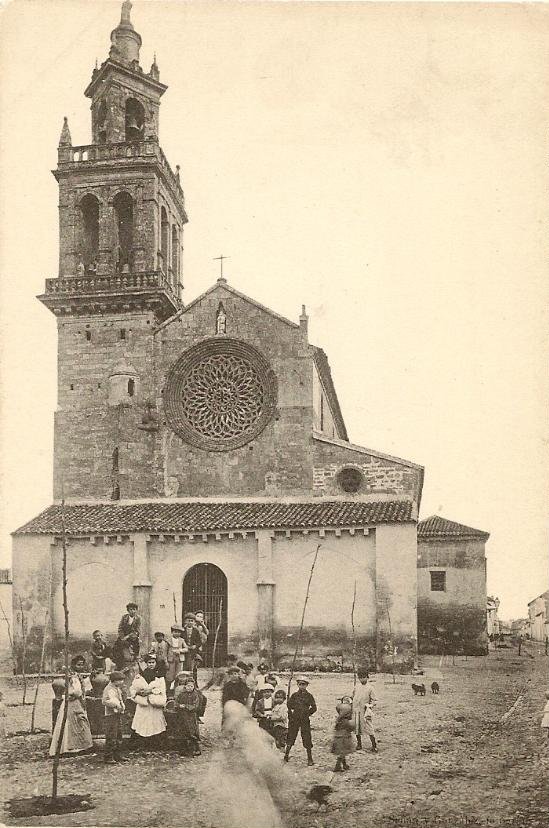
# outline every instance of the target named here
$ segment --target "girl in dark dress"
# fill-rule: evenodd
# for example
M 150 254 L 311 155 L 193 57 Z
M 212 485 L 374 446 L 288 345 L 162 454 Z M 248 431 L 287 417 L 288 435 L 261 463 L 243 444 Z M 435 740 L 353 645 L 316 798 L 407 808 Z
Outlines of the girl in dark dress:
M 180 747 L 180 754 L 188 756 L 197 756 L 201 754 L 199 743 L 200 742 L 198 721 L 201 704 L 201 699 L 193 677 L 181 677 L 182 683 L 176 687 L 174 696 L 175 708 L 177 737 Z

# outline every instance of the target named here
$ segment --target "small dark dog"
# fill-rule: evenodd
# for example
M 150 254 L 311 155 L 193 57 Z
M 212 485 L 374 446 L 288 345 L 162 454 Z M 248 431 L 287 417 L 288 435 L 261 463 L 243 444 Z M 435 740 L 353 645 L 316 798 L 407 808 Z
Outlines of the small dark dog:
M 439 685 L 436 681 L 431 684 L 431 690 L 433 694 L 438 694 L 439 692 Z
M 314 785 L 307 794 L 307 798 L 311 801 L 317 803 L 317 809 L 318 811 L 323 804 L 327 810 L 329 804 L 327 798 L 333 791 L 332 787 L 328 785 Z
M 413 683 L 411 686 L 414 692 L 414 695 L 418 695 L 425 696 L 426 691 L 424 683 L 419 685 Z

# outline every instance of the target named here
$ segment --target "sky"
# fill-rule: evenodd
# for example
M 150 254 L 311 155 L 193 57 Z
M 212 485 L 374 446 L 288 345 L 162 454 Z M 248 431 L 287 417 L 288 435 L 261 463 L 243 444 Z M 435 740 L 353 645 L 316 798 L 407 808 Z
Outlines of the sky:
M 501 598 L 501 618 L 525 617 L 527 602 L 548 588 L 547 521 L 549 474 L 546 455 L 548 387 L 547 164 L 549 49 L 549 8 L 543 4 L 285 3 L 134 2 L 131 17 L 143 40 L 141 64 L 147 72 L 156 51 L 161 81 L 169 85 L 160 110 L 160 141 L 173 168 L 179 163 L 189 219 L 184 238 L 184 301 L 188 302 L 216 281 L 219 265 L 213 257 L 226 254 L 225 274 L 232 286 L 296 322 L 304 302 L 310 315 L 309 340 L 327 351 L 351 441 L 426 466 L 421 517 L 437 514 L 488 532 L 488 592 Z M 0 261 L 1 433 L 0 566 L 10 566 L 10 532 L 51 503 L 52 495 L 53 412 L 56 405 L 56 328 L 54 316 L 35 299 L 47 278 L 58 274 L 57 185 L 52 175 L 63 118 L 68 116 L 74 146 L 91 141 L 90 101 L 83 96 L 96 58 L 104 61 L 121 11 L 119 2 L 64 0 L 13 0 L 2 9 L 0 44 Z

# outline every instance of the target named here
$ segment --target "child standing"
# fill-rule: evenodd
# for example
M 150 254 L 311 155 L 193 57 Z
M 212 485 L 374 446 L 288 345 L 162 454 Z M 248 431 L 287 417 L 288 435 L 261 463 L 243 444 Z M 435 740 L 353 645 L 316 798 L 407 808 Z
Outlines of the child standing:
M 126 761 L 120 754 L 122 743 L 121 717 L 125 707 L 122 694 L 122 689 L 124 682 L 124 674 L 120 671 L 113 671 L 110 675 L 110 680 L 103 691 L 102 700 L 105 712 L 105 749 L 104 758 L 106 763 L 111 764 Z
M 340 772 L 349 768 L 345 757 L 356 749 L 356 742 L 354 734 L 355 726 L 353 719 L 353 712 L 351 704 L 337 704 L 336 709 L 338 714 L 334 728 L 334 733 L 331 752 L 337 756 L 334 772 Z
M 295 743 L 297 736 L 300 731 L 303 745 L 306 749 L 309 767 L 314 764 L 312 754 L 312 739 L 310 725 L 310 718 L 317 710 L 315 699 L 308 691 L 309 682 L 307 678 L 300 675 L 297 679 L 298 690 L 289 697 L 288 702 L 289 720 L 288 731 L 284 761 L 288 762 L 291 748 Z
M 169 645 L 165 638 L 165 634 L 162 632 L 154 632 L 154 642 L 152 642 L 150 649 L 150 654 L 154 655 L 156 663 L 156 666 L 160 668 L 159 674 L 161 670 L 163 675 L 165 676 L 168 670 L 168 653 Z
M 357 675 L 359 682 L 354 693 L 352 706 L 357 740 L 357 749 L 362 749 L 362 734 L 369 736 L 371 742 L 372 752 L 378 752 L 376 736 L 373 724 L 373 708 L 377 702 L 377 698 L 367 670 L 363 669 L 359 669 Z
M 545 696 L 547 700 L 543 710 L 543 714 L 541 722 L 541 726 L 542 732 L 544 729 L 546 734 L 549 738 L 549 691 L 545 691 Z
M 200 738 L 198 720 L 201 700 L 194 679 L 189 674 L 175 689 L 174 702 L 175 700 L 177 736 L 180 746 L 180 754 L 187 756 L 197 756 L 201 755 L 199 744 Z
M 282 750 L 285 748 L 288 730 L 288 709 L 286 703 L 286 692 L 283 690 L 277 690 L 274 695 L 273 700 L 273 708 L 271 714 L 272 734 L 275 740 L 276 747 Z

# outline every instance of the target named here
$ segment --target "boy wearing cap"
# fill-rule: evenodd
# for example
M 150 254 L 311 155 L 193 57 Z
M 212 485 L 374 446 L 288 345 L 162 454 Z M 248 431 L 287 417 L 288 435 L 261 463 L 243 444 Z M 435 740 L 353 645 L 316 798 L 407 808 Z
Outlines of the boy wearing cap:
M 372 752 L 378 752 L 377 745 L 376 735 L 373 724 L 372 710 L 378 700 L 373 686 L 369 679 L 369 675 L 367 669 L 358 669 L 357 674 L 359 681 L 355 689 L 352 703 L 358 750 L 362 749 L 362 734 L 367 735 L 370 739 Z
M 120 671 L 113 671 L 110 675 L 110 679 L 104 690 L 102 695 L 105 717 L 104 723 L 105 731 L 105 750 L 104 757 L 105 763 L 112 764 L 126 761 L 120 754 L 122 739 L 121 716 L 125 709 L 122 693 L 122 687 L 124 683 L 124 674 Z
M 118 628 L 118 640 L 126 642 L 135 657 L 139 656 L 140 638 L 140 633 L 142 620 L 138 613 L 138 606 L 135 602 L 131 602 L 126 605 L 127 612 L 121 618 Z
M 167 659 L 168 669 L 165 677 L 167 692 L 181 670 L 187 651 L 187 646 L 183 636 L 183 628 L 176 623 L 171 626 L 171 635 L 167 642 L 168 646 L 167 651 Z
M 297 680 L 298 690 L 291 695 L 288 700 L 289 722 L 284 761 L 288 763 L 290 751 L 296 740 L 298 734 L 301 730 L 301 739 L 307 753 L 308 765 L 314 765 L 312 754 L 312 739 L 310 725 L 310 718 L 317 710 L 315 699 L 308 691 L 309 680 L 304 676 L 298 676 Z
M 192 672 L 196 684 L 197 679 L 197 657 L 202 644 L 202 640 L 196 624 L 195 614 L 190 612 L 185 614 L 183 632 L 183 636 L 187 649 L 185 660 L 185 669 Z

